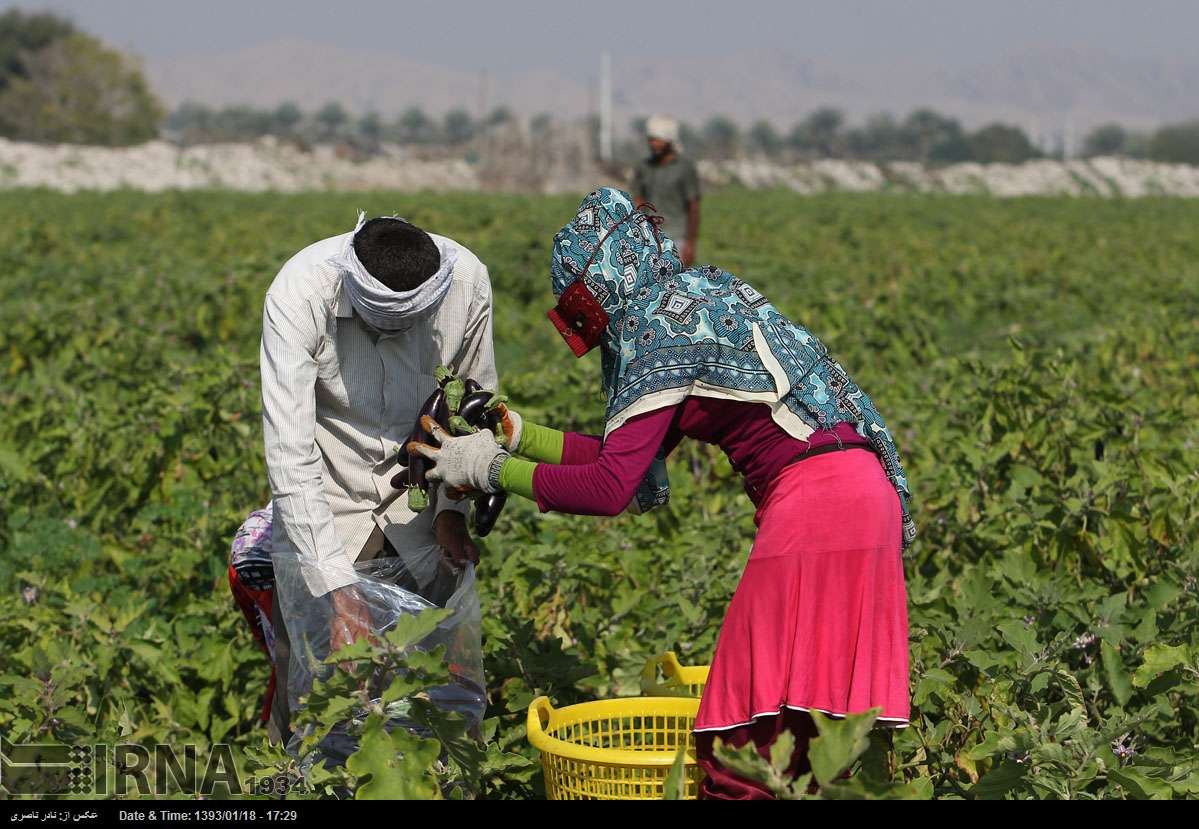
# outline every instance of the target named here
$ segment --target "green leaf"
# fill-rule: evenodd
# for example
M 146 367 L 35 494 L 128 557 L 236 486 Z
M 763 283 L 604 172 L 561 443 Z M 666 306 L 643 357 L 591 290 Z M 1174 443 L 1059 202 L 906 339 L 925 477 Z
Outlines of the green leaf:
M 812 713 L 819 735 L 811 740 L 809 750 L 809 759 L 814 775 L 821 786 L 830 784 L 853 764 L 861 754 L 869 748 L 869 734 L 881 710 L 876 708 L 865 713 L 850 715 L 842 719 L 834 719 L 819 713 Z
M 1131 679 L 1123 663 L 1119 650 L 1106 641 L 1102 641 L 1100 651 L 1103 673 L 1106 683 L 1113 696 L 1121 706 L 1125 705 L 1131 697 L 1133 692 Z
M 453 610 L 439 609 L 426 609 L 417 614 L 405 614 L 400 617 L 393 629 L 385 634 L 386 641 L 395 649 L 404 650 L 421 641 L 433 632 L 441 622 L 453 615 Z
M 324 660 L 325 664 L 339 664 L 343 662 L 353 662 L 370 658 L 374 651 L 374 647 L 367 638 L 359 638 L 345 645 Z
M 440 792 L 429 770 L 440 754 L 440 744 L 435 740 L 417 737 L 399 728 L 389 735 L 382 717 L 376 714 L 370 716 L 360 736 L 359 749 L 347 759 L 346 766 L 359 780 L 354 799 L 426 800 L 439 798 Z
M 701 619 L 703 612 L 692 602 L 685 596 L 679 594 L 676 598 L 680 610 L 685 618 L 689 623 L 694 624 Z
M 795 748 L 795 742 L 794 735 L 788 730 L 784 730 L 778 736 L 770 748 L 770 764 L 777 769 L 786 769 L 790 766 Z
M 40 681 L 26 677 L 8 674 L 0 677 L 0 685 L 7 685 L 13 688 L 17 692 L 23 693 L 35 697 L 41 693 L 43 685 Z
M 1133 766 L 1121 769 L 1114 769 L 1108 772 L 1108 779 L 1124 788 L 1135 797 L 1141 799 L 1172 799 L 1172 787 L 1166 782 L 1149 777 Z
M 829 800 L 927 800 L 933 798 L 932 780 L 924 778 L 909 782 L 887 782 L 860 776 L 856 776 L 848 780 L 821 787 L 819 798 Z
M 1032 627 L 1026 625 L 1021 621 L 1013 620 L 997 625 L 1004 640 L 1022 656 L 1027 657 L 1032 655 L 1038 648 L 1035 632 Z
M 1165 579 L 1153 582 L 1145 591 L 1145 600 L 1148 605 L 1156 610 L 1161 610 L 1171 603 L 1183 593 L 1182 587 Z
M 400 674 L 395 677 L 381 696 L 381 702 L 385 705 L 408 697 L 421 691 L 426 690 L 429 686 L 424 677 L 420 673 L 406 672 Z
M 730 771 L 739 776 L 759 782 L 766 782 L 772 779 L 773 771 L 768 760 L 759 755 L 753 744 L 736 747 L 726 745 L 718 737 L 714 743 L 713 752 L 714 756 L 720 764 Z
M 1136 642 L 1141 643 L 1146 643 L 1155 640 L 1158 636 L 1157 614 L 1156 610 L 1148 609 L 1143 614 L 1139 622 L 1133 631 L 1132 635 Z
M 991 668 L 1005 664 L 1011 658 L 1001 652 L 994 652 L 982 650 L 968 650 L 963 652 L 963 656 L 973 665 L 981 671 L 986 671 Z
M 418 671 L 422 674 L 433 684 L 443 684 L 449 681 L 450 677 L 446 657 L 446 649 L 444 645 L 440 645 L 429 651 L 411 650 L 404 657 L 403 661 L 409 670 Z
M 686 792 L 686 746 L 681 746 L 677 753 L 666 780 L 664 790 L 664 800 L 683 800 Z
M 1144 688 L 1156 677 L 1180 665 L 1188 663 L 1188 648 L 1184 645 L 1175 646 L 1155 645 L 1146 649 L 1142 663 L 1135 672 L 1132 679 L 1132 683 L 1135 687 Z
M 1020 785 L 1028 773 L 1029 769 L 1027 765 L 1006 761 L 993 768 L 968 790 L 971 796 L 977 799 L 998 799 Z

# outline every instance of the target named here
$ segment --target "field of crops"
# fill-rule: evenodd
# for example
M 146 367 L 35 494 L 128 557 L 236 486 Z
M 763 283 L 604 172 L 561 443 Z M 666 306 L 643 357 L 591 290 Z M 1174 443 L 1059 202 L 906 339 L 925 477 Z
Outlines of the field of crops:
M 819 335 L 879 405 L 905 455 L 921 534 L 908 561 L 914 723 L 851 794 L 980 798 L 1185 798 L 1199 794 L 1199 202 L 936 197 L 886 194 L 809 197 L 717 192 L 706 200 L 701 257 L 743 277 Z M 576 362 L 549 324 L 548 243 L 576 200 L 498 196 L 141 194 L 63 196 L 5 192 L 0 199 L 0 731 L 14 742 L 231 744 L 242 775 L 279 761 L 254 721 L 268 669 L 230 598 L 224 575 L 229 541 L 246 513 L 269 499 L 262 457 L 257 354 L 263 293 L 282 262 L 306 243 L 351 228 L 356 210 L 400 215 L 468 245 L 489 265 L 495 292 L 495 339 L 502 386 L 526 417 L 562 428 L 597 430 L 603 416 L 596 354 Z M 524 711 L 535 694 L 548 694 L 557 704 L 634 693 L 646 658 L 672 648 L 685 663 L 706 663 L 752 538 L 751 506 L 722 454 L 686 443 L 672 460 L 673 504 L 655 515 L 601 519 L 540 515 L 526 503 L 512 502 L 485 546 L 480 572 L 489 699 L 486 755 L 455 754 L 448 771 L 412 746 L 406 768 L 363 759 L 356 774 L 381 792 L 434 793 L 433 775 L 477 778 L 480 797 L 540 797 L 542 776 L 524 739 Z

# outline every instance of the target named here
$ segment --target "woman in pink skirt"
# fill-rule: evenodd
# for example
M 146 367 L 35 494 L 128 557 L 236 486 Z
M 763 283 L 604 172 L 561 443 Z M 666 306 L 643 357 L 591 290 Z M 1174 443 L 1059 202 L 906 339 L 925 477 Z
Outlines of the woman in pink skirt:
M 762 787 L 728 773 L 712 756 L 715 738 L 736 746 L 754 743 L 763 755 L 783 728 L 797 737 L 793 772 L 807 771 L 807 741 L 815 733 L 811 710 L 838 716 L 880 707 L 880 724 L 903 727 L 908 721 L 908 632 L 901 549 L 915 534 L 907 509 L 907 483 L 889 432 L 871 401 L 811 333 L 786 318 L 753 287 L 716 267 L 683 269 L 671 240 L 660 233 L 656 218 L 636 209 L 626 193 L 602 187 L 584 199 L 574 219 L 555 236 L 551 268 L 557 306 L 548 314 L 577 357 L 599 346 L 608 405 L 604 438 L 565 433 L 524 421 L 511 409 L 504 416 L 507 449 L 486 432 L 459 438 L 431 429 L 441 448 L 419 447 L 436 464 L 429 477 L 463 489 L 513 492 L 535 500 L 542 511 L 597 515 L 645 511 L 668 500 L 664 460 L 684 436 L 720 446 L 744 480 L 759 532 L 723 624 L 696 722 L 697 759 L 707 773 L 700 796 L 751 800 L 770 796 Z

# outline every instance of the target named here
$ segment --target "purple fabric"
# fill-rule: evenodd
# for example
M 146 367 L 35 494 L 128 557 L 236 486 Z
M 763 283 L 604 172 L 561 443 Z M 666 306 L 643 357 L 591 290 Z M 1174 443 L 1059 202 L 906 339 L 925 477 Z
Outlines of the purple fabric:
M 540 510 L 591 515 L 617 515 L 627 506 L 661 446 L 669 454 L 684 436 L 721 447 L 734 469 L 743 475 L 747 494 L 757 506 L 774 475 L 804 451 L 837 442 L 848 445 L 868 444 L 849 424 L 840 424 L 833 430 L 818 431 L 806 442 L 791 437 L 772 419 L 769 407 L 761 404 L 692 396 L 680 404 L 637 416 L 610 434 L 605 442 L 596 437 L 570 433 L 565 434 L 562 465 L 539 464 L 534 471 L 534 490 Z
M 561 465 L 579 465 L 593 463 L 598 459 L 603 442 L 601 438 L 596 436 L 567 432 L 564 436 L 563 456 L 561 461 Z

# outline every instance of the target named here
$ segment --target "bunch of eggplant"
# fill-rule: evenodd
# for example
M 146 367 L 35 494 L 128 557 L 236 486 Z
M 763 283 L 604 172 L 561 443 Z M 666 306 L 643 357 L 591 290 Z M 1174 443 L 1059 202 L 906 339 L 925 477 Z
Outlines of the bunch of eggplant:
M 422 419 L 426 415 L 450 434 L 469 434 L 485 428 L 494 433 L 498 443 L 504 440 L 498 407 L 506 399 L 484 389 L 473 379 L 460 379 L 445 367 L 438 367 L 434 373 L 439 385 L 422 406 L 408 437 L 398 449 L 402 469 L 391 481 L 393 487 L 407 489 L 408 506 L 415 512 L 423 511 L 429 504 L 427 473 L 433 462 L 418 453 L 409 452 L 407 446 L 413 442 L 432 444 L 434 438 L 423 428 Z M 482 537 L 490 534 L 507 499 L 506 492 L 494 493 L 481 493 L 474 498 L 473 528 L 475 535 Z

